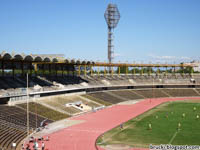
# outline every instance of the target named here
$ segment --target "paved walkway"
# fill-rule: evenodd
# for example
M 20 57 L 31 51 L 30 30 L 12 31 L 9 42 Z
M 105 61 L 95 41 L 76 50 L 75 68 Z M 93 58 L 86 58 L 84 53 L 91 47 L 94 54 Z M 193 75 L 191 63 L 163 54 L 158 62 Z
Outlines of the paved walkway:
M 71 120 L 83 120 L 85 121 L 81 123 L 61 130 L 56 132 L 49 135 L 51 141 L 45 142 L 47 150 L 96 150 L 97 148 L 95 144 L 98 137 L 105 132 L 141 114 L 164 102 L 171 101 L 181 100 L 196 99 L 200 99 L 200 97 L 186 97 L 184 98 L 167 98 L 147 99 L 143 100 L 138 102 L 139 103 L 128 105 L 115 105 L 106 109 L 101 110 L 96 112 L 90 113 L 75 117 L 71 118 Z M 103 150 L 103 149 L 98 147 L 99 150 Z M 139 150 L 137 149 L 132 149 L 135 150 Z

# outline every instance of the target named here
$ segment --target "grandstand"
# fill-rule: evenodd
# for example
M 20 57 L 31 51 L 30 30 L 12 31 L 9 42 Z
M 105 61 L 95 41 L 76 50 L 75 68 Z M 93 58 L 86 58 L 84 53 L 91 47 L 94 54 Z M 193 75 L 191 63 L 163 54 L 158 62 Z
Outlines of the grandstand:
M 98 102 L 92 101 L 86 97 L 84 97 L 77 95 L 62 95 L 60 96 L 55 96 L 43 99 L 39 101 L 38 102 L 57 111 L 62 112 L 71 116 L 74 115 L 79 114 L 83 112 L 92 110 L 94 108 L 101 106 Z
M 0 147 L 3 149 L 11 149 L 12 143 L 16 143 L 17 145 L 27 136 L 26 129 L 27 122 L 26 117 L 26 111 L 17 107 L 11 106 L 0 105 L 0 138 Z M 29 113 L 30 119 L 29 125 L 30 127 L 30 132 L 32 132 L 38 127 L 40 127 L 41 122 L 45 120 L 49 123 L 53 122 L 50 120 L 41 116 L 31 113 Z
M 41 102 L 41 104 L 44 104 L 48 107 L 56 110 L 57 111 L 64 113 L 68 115 L 70 115 L 77 114 L 81 112 L 82 111 L 72 106 L 68 107 L 65 106 L 65 104 L 70 103 L 69 101 L 65 101 L 65 99 L 61 98 L 56 98 L 54 99 L 47 99 Z
M 87 95 L 89 95 L 96 98 L 103 100 L 110 103 L 115 104 L 123 101 L 123 99 L 118 97 L 114 95 L 109 92 L 97 92 L 95 93 L 91 93 Z
M 41 125 L 40 124 L 44 119 L 48 119 L 49 122 L 51 122 L 69 117 L 76 114 L 83 113 L 84 111 L 72 106 L 66 108 L 65 104 L 74 103 L 81 101 L 83 105 L 90 107 L 91 108 L 85 111 L 89 111 L 93 108 L 98 107 L 103 105 L 107 106 L 130 100 L 135 100 L 139 101 L 148 98 L 171 97 L 194 96 L 200 96 L 199 92 L 198 94 L 199 89 L 184 88 L 178 89 L 179 88 L 171 89 L 164 89 L 166 88 L 156 89 L 149 88 L 147 89 L 126 89 L 128 90 L 122 89 L 88 93 L 84 94 L 79 94 L 62 96 L 44 97 L 37 101 L 37 103 L 33 102 L 29 103 L 30 109 L 30 116 L 31 120 L 30 122 L 31 132 Z M 0 142 L 2 148 L 9 149 L 14 141 L 18 144 L 26 137 L 26 118 L 23 116 L 26 116 L 26 104 L 21 104 L 17 104 L 17 106 L 11 106 L 1 105 L 0 113 L 1 117 L 1 124 L 0 122 L 1 129 L 0 136 L 3 137 Z M 10 133 L 5 136 L 7 137 L 3 136 L 8 132 Z M 6 127 L 9 123 L 9 127 L 5 128 Z
M 199 96 L 199 92 L 198 94 L 194 89 L 164 89 L 164 91 L 170 95 L 172 96 L 170 97 L 177 97 L 192 96 Z
M 148 89 L 146 90 L 137 90 L 133 91 L 140 95 L 144 96 L 146 98 L 154 98 L 165 97 L 169 97 L 169 94 L 165 93 L 160 89 Z
M 196 97 L 200 96 L 200 93 L 198 93 L 199 89 L 192 89 L 186 88 L 188 89 L 183 88 L 179 89 L 177 88 L 169 89 L 161 89 L 147 88 L 149 89 L 144 89 L 126 90 L 120 90 L 101 92 L 95 92 L 86 94 L 86 96 L 92 100 L 95 98 L 96 99 L 103 101 L 108 102 L 112 104 L 116 104 L 122 102 L 130 100 L 141 100 L 149 98 L 154 98 L 173 97 Z
M 38 103 L 32 102 L 30 102 L 29 105 L 29 111 L 33 113 L 48 119 L 54 121 L 56 121 L 64 119 L 70 117 L 69 115 L 65 114 L 59 112 L 44 106 Z M 25 103 L 21 103 L 23 104 L 17 104 L 17 106 L 21 108 L 26 110 L 27 108 L 27 104 Z
M 89 61 L 71 60 L 62 58 L 62 60 L 53 56 L 43 55 L 30 55 L 10 54 L 5 52 L 0 55 L 0 124 L 0 148 L 11 149 L 11 144 L 15 143 L 19 144 L 27 135 L 26 131 L 27 127 L 26 111 L 27 105 L 26 103 L 27 95 L 26 91 L 27 81 L 24 74 L 29 73 L 28 82 L 28 93 L 30 100 L 29 106 L 30 124 L 29 122 L 30 132 L 35 131 L 40 125 L 43 120 L 46 120 L 50 123 L 87 112 L 93 111 L 93 109 L 114 105 L 128 101 L 141 101 L 147 98 L 178 97 L 183 97 L 192 96 L 196 97 L 200 96 L 200 74 L 186 73 L 188 74 L 174 72 L 170 73 L 163 72 L 158 74 L 157 72 L 147 73 L 143 73 L 142 69 L 140 73 L 135 74 L 134 68 L 142 68 L 148 67 L 157 69 L 170 67 L 175 68 L 194 67 L 190 65 L 178 64 L 166 64 L 111 64 Z M 125 72 L 121 73 L 120 70 L 109 72 L 105 69 L 108 67 L 119 68 L 121 67 L 132 68 L 133 72 Z M 98 67 L 101 72 L 93 69 Z M 9 105 L 16 105 L 14 106 L 7 106 Z
M 111 93 L 112 93 L 126 99 L 127 100 L 131 100 L 142 99 L 145 97 L 142 95 L 140 95 L 131 90 L 124 90 L 120 91 L 111 91 Z
M 169 87 L 175 85 L 185 87 L 199 87 L 199 83 L 192 83 L 191 81 L 191 77 L 183 78 L 185 79 L 180 78 L 174 79 L 169 79 L 160 78 L 152 79 L 152 76 L 148 76 L 148 78 L 142 78 L 142 79 L 138 76 L 129 75 L 125 76 L 118 75 L 114 75 L 113 78 L 109 78 L 106 76 L 101 76 L 99 79 L 97 75 L 93 76 L 85 76 L 87 77 L 79 76 L 73 76 L 65 75 L 67 76 L 59 77 L 59 78 L 55 76 L 47 77 L 49 76 L 44 77 L 38 76 L 33 77 L 29 77 L 29 89 L 30 93 L 41 92 L 50 91 L 63 90 L 68 91 L 71 89 L 81 89 L 86 88 L 101 87 L 123 86 L 124 88 L 138 86 L 162 86 Z M 0 95 L 1 95 L 5 97 L 10 95 L 14 93 L 22 94 L 22 89 L 26 88 L 26 79 L 23 77 L 0 77 L 1 78 L 0 83 Z

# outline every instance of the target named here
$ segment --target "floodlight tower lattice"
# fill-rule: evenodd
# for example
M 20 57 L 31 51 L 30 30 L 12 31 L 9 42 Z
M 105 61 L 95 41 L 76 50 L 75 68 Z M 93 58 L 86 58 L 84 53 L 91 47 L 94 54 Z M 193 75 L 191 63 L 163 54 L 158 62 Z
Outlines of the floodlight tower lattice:
M 114 56 L 114 52 L 113 37 L 113 33 L 114 27 L 115 29 L 120 19 L 120 14 L 116 4 L 110 4 L 112 3 L 108 4 L 107 8 L 104 15 L 106 21 L 108 26 L 108 59 L 109 63 L 113 63 L 112 62 Z

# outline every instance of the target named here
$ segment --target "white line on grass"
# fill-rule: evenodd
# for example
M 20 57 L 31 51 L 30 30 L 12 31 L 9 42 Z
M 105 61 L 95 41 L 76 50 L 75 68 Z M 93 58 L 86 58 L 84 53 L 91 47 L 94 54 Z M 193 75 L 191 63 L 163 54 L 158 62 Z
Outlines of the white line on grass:
M 131 124 L 127 126 L 122 129 L 121 129 L 118 131 L 112 134 L 108 137 L 103 140 L 103 138 L 101 143 L 96 143 L 98 144 L 102 144 L 106 143 L 109 139 L 121 132 L 131 126 L 133 125 Z
M 179 131 L 176 131 L 170 140 L 169 144 L 171 144 L 175 138 L 178 132 Z

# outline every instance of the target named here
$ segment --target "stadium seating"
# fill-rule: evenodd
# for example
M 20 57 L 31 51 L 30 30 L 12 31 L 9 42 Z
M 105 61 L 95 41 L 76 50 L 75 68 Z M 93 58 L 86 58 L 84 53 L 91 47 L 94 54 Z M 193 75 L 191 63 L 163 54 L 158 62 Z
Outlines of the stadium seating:
M 167 93 L 171 96 L 173 97 L 177 97 L 192 96 L 200 96 L 195 90 L 191 89 L 163 89 L 163 91 Z
M 56 82 L 60 84 L 66 85 L 73 84 L 79 84 L 83 82 L 87 82 L 87 80 L 85 80 L 78 76 L 66 76 L 62 77 L 50 76 L 45 76 L 47 77 L 42 77 L 51 82 Z
M 14 77 L 16 78 L 10 77 L 0 77 L 0 89 L 4 89 L 15 88 L 13 89 L 20 88 L 25 88 L 27 86 L 27 82 L 25 77 Z M 29 86 L 32 87 L 35 85 L 46 86 L 50 86 L 52 85 L 48 83 L 43 80 L 42 80 L 37 77 L 30 77 L 29 80 Z
M 50 120 L 56 121 L 59 120 L 70 117 L 69 115 L 61 113 L 49 108 L 37 103 L 32 102 L 30 103 L 29 104 L 29 111 L 44 117 L 49 119 Z M 26 110 L 27 106 L 26 102 L 21 104 L 16 105 Z
M 168 97 L 175 97 L 194 96 L 200 96 L 200 89 L 195 89 L 198 91 L 196 91 L 193 89 L 139 89 L 135 90 L 122 90 L 112 91 L 100 92 L 88 93 L 86 96 L 91 99 L 95 101 L 97 99 L 98 102 L 100 100 L 114 104 L 122 102 L 126 100 L 135 100 L 147 98 L 151 98 Z
M 47 82 L 47 81 L 43 79 L 38 76 L 39 77 L 31 77 L 30 79 L 30 83 L 32 83 L 32 85 L 36 85 L 45 86 L 50 86 L 54 85 L 50 82 Z
M 95 97 L 99 99 L 103 100 L 110 103 L 114 104 L 125 101 L 125 100 L 118 97 L 116 97 L 113 95 L 109 94 L 109 92 L 95 92 L 97 93 L 93 93 L 87 94 L 93 97 Z
M 58 101 L 60 100 L 52 100 L 54 101 L 50 100 L 44 100 L 43 103 L 44 103 L 48 106 L 49 106 L 54 109 L 60 112 L 61 112 L 65 113 L 69 115 L 73 115 L 81 112 L 82 111 L 73 107 L 67 107 L 63 104 Z
M 59 110 L 61 112 L 65 112 L 65 113 L 70 115 L 74 115 L 78 113 L 81 113 L 82 111 L 81 109 L 77 109 L 77 108 L 72 106 L 68 107 L 66 107 L 66 104 L 79 102 L 80 101 L 85 105 L 91 107 L 89 108 L 93 108 L 101 106 L 101 105 L 97 103 L 90 100 L 88 100 L 85 98 L 78 96 L 61 96 L 57 97 L 53 97 L 50 99 L 46 99 L 41 101 L 41 103 L 44 103 L 50 106 L 50 107 L 56 109 L 54 110 Z
M 18 145 L 22 139 L 23 140 L 26 136 L 27 134 L 25 130 L 24 131 L 8 126 L 5 125 L 1 123 L 0 126 L 0 148 L 3 149 L 8 150 L 6 149 L 11 150 L 12 148 L 11 149 L 12 143 L 16 143 Z
M 0 105 L 0 146 L 2 149 L 6 149 L 10 150 L 12 145 L 11 145 L 14 141 L 18 145 L 21 140 L 25 138 L 27 133 L 26 132 L 27 119 L 26 118 L 27 114 L 26 111 L 17 107 L 12 106 Z M 32 131 L 37 127 L 39 127 L 42 121 L 46 120 L 46 118 L 42 117 L 32 113 L 29 113 L 29 115 L 30 121 L 29 119 L 30 132 Z M 52 121 L 47 119 L 47 122 L 51 123 Z M 37 121 L 36 119 L 37 117 Z
M 200 89 L 196 88 L 198 89 L 195 89 L 198 94 L 200 95 Z
M 92 95 L 85 94 L 83 95 L 81 95 L 81 96 L 91 100 L 92 101 L 96 102 L 105 106 L 108 106 L 113 104 L 108 102 L 107 102 L 96 97 L 90 96 Z
M 130 85 L 140 85 L 171 84 L 188 84 L 188 85 L 200 83 L 200 79 L 199 76 L 194 76 L 195 83 L 192 83 L 191 80 L 192 77 L 189 75 L 178 75 L 180 74 L 174 75 L 170 74 L 166 76 L 167 75 L 160 74 L 159 76 L 153 75 L 116 75 L 118 74 L 110 75 L 96 75 L 96 74 L 91 76 L 87 75 L 74 76 L 70 75 L 60 76 L 46 76 L 35 76 L 29 77 L 29 87 L 30 91 L 34 91 L 33 87 L 37 85 L 41 87 L 40 91 L 48 91 L 61 89 L 65 88 L 69 89 L 70 88 L 88 86 L 99 86 Z M 7 76 L 2 77 L 1 75 L 0 80 L 0 94 L 3 95 L 8 93 L 8 89 L 12 92 L 20 91 L 21 88 L 26 88 L 27 84 L 26 83 L 26 77 L 17 76 L 13 77 Z M 82 84 L 82 83 L 86 83 L 87 84 Z
M 163 90 L 157 89 L 148 89 L 146 90 L 134 90 L 134 92 L 139 94 L 140 95 L 144 96 L 146 98 L 153 98 L 164 97 L 168 97 L 170 96 L 165 93 L 161 91 Z
M 143 99 L 144 97 L 133 92 L 129 90 L 123 90 L 119 91 L 111 91 L 111 93 L 115 94 L 124 98 L 128 100 L 134 100 L 139 99 Z
M 46 119 L 50 122 L 56 121 L 62 119 L 84 112 L 83 110 L 77 108 L 72 106 L 66 107 L 66 104 L 71 103 L 75 103 L 81 101 L 81 103 L 91 108 L 99 107 L 103 105 L 108 106 L 112 104 L 115 104 L 129 100 L 138 100 L 146 98 L 172 97 L 195 96 L 200 96 L 200 89 L 133 89 L 135 90 L 122 90 L 101 92 L 87 93 L 86 95 L 76 96 L 71 96 L 57 97 L 50 99 L 46 98 L 36 103 L 31 102 L 29 106 L 31 113 L 29 113 L 30 117 L 29 125 L 31 130 L 33 130 L 37 127 L 39 127 L 42 121 Z M 64 88 L 68 89 L 76 87 L 83 87 L 82 83 L 88 83 L 84 86 L 97 86 L 130 85 L 142 85 L 165 84 L 187 84 L 191 85 L 191 75 L 175 75 L 177 76 L 171 74 L 167 75 L 161 74 L 159 76 L 153 75 L 150 76 L 146 74 L 144 75 L 119 75 L 115 74 L 113 75 L 106 75 L 108 76 L 100 75 L 101 76 L 95 75 L 91 76 L 87 75 L 75 76 L 70 76 L 70 75 L 61 77 L 53 76 L 35 76 L 29 77 L 29 89 L 34 90 L 34 85 L 39 85 L 43 91 L 49 91 L 58 89 L 55 85 L 55 83 L 62 84 Z M 15 107 L 14 106 L 0 105 L 0 148 L 11 149 L 11 143 L 15 141 L 18 145 L 22 139 L 26 137 L 26 104 L 20 104 Z M 26 88 L 26 77 L 14 77 L 5 76 L 0 78 L 0 96 L 6 93 L 12 95 L 12 93 L 19 93 L 23 90 L 20 88 Z M 196 84 L 200 83 L 200 78 L 196 76 L 195 78 Z

